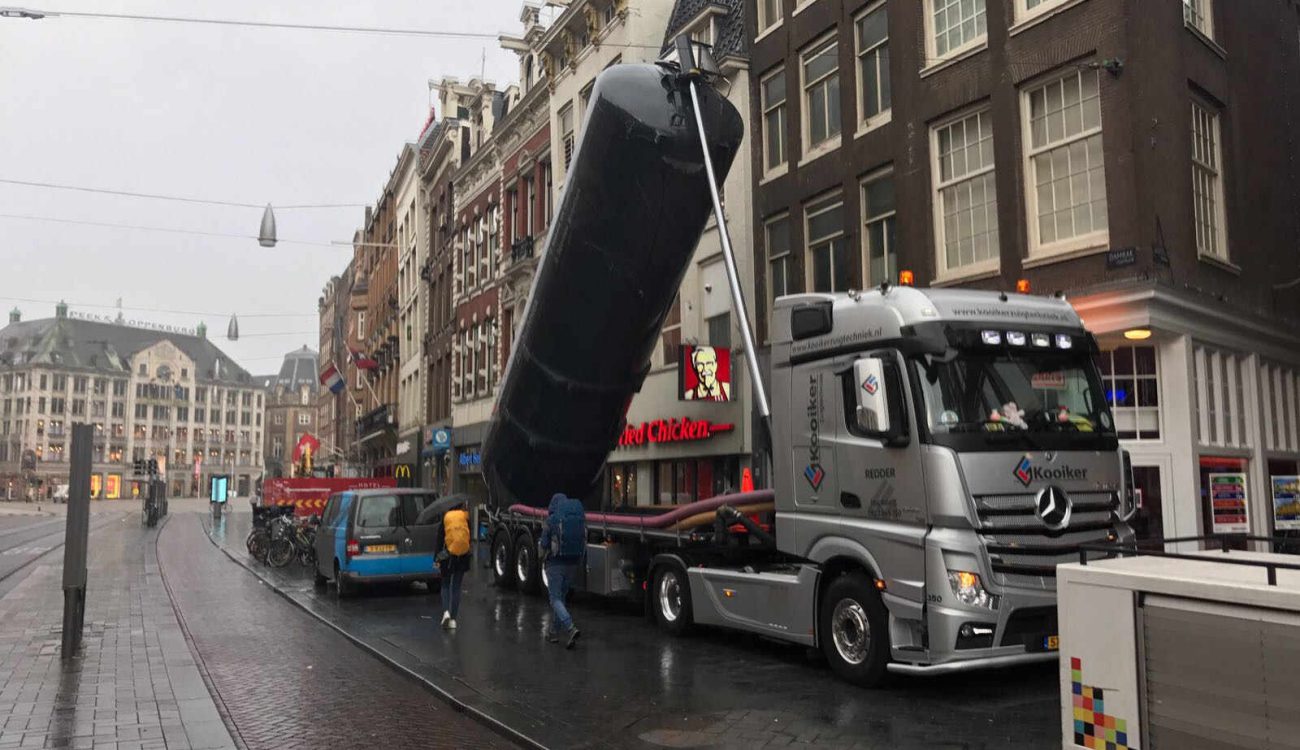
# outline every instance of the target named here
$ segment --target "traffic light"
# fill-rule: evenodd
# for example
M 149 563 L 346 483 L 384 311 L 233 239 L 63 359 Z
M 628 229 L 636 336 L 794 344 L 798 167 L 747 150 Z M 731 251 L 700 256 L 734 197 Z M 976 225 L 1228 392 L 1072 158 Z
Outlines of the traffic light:
M 153 476 L 158 474 L 158 463 L 156 458 L 150 458 L 148 462 L 148 473 Z
M 145 462 L 141 459 L 134 459 L 133 464 L 133 475 L 138 476 L 145 474 Z

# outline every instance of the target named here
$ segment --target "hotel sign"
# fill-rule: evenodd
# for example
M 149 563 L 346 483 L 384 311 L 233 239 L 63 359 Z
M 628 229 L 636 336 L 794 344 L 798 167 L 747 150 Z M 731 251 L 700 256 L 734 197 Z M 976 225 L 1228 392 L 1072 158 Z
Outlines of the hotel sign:
M 160 332 L 191 336 L 197 336 L 197 328 L 170 325 L 141 320 L 129 319 L 119 320 L 111 316 L 69 311 L 68 317 L 74 319 L 142 329 Z

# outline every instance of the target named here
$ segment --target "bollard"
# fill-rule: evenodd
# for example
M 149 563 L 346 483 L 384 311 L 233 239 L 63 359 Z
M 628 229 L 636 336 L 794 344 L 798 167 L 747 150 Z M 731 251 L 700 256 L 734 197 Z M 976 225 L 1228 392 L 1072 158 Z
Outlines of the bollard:
M 87 574 L 87 558 L 93 425 L 77 423 L 72 426 L 69 489 L 67 504 L 63 577 L 64 605 L 62 629 L 62 659 L 72 658 L 80 648 L 84 621 Z

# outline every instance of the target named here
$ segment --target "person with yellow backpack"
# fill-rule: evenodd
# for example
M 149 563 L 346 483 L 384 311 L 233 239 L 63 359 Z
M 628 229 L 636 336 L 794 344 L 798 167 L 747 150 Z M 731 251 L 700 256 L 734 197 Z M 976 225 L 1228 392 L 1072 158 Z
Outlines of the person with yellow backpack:
M 440 590 L 444 611 L 441 621 L 443 627 L 453 631 L 457 628 L 456 618 L 460 602 L 463 577 L 471 566 L 469 518 L 466 505 L 462 503 L 445 512 L 442 521 L 442 532 L 438 536 L 439 549 L 435 557 L 439 564 L 441 577 Z

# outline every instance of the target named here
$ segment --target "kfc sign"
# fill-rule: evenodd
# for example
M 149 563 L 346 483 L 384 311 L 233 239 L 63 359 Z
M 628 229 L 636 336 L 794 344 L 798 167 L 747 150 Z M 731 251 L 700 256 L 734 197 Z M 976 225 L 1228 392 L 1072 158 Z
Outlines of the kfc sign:
M 703 419 L 696 420 L 688 418 L 672 418 L 667 420 L 657 420 L 643 423 L 639 426 L 626 425 L 619 441 L 619 447 L 633 447 L 647 444 L 691 442 L 709 439 L 718 433 L 731 432 L 734 428 L 733 424 L 713 423 Z
M 678 372 L 680 400 L 703 401 L 731 401 L 731 358 L 729 349 L 710 346 L 682 345 L 680 349 L 679 365 Z

